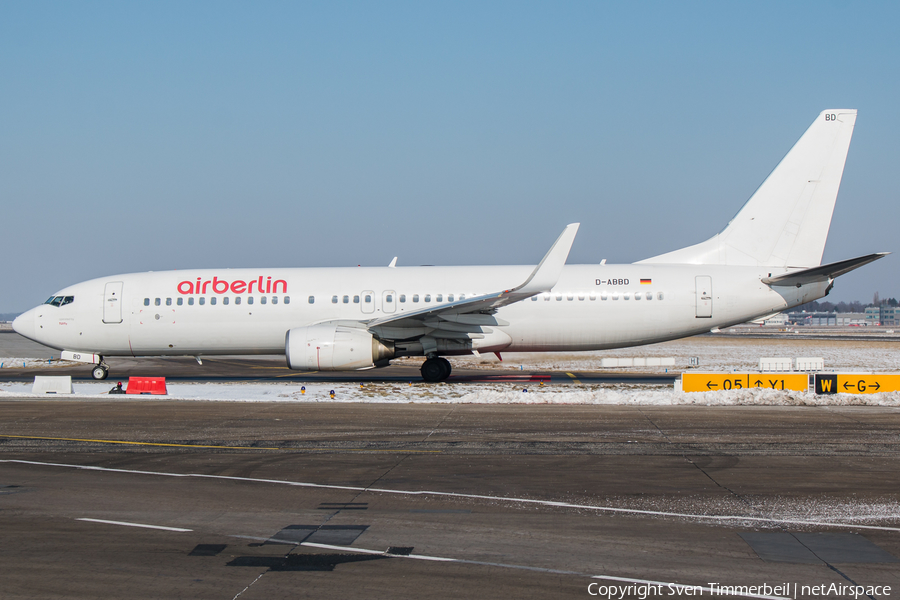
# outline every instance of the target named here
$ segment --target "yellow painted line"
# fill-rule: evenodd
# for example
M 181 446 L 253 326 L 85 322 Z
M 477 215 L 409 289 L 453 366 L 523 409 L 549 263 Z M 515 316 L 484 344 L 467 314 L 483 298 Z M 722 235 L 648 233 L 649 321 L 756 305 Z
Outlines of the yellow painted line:
M 566 375 L 573 379 L 574 382 L 579 384 L 581 383 L 576 377 L 573 373 L 567 372 Z
M 0 437 L 7 438 L 41 440 L 64 441 L 86 442 L 112 444 L 152 446 L 195 448 L 230 449 L 255 450 L 278 450 L 281 448 L 271 447 L 239 447 L 208 445 L 199 445 L 164 443 L 159 443 L 128 441 L 93 439 L 65 438 L 59 437 L 24 436 L 7 435 L 0 434 Z
M 271 447 L 242 447 L 207 445 L 197 445 L 166 443 L 158 443 L 111 440 L 34 436 L 0 435 L 4 438 L 39 440 L 88 442 L 96 443 L 153 446 L 195 448 L 226 449 L 257 450 L 276 450 L 326 452 L 374 452 L 397 453 L 443 453 L 439 450 L 380 449 L 350 448 L 345 449 L 337 448 L 298 448 L 294 449 Z

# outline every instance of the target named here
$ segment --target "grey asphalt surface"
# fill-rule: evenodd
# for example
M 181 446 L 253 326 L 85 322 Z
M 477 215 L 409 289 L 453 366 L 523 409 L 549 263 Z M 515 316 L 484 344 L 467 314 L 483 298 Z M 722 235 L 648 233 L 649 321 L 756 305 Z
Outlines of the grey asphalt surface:
M 836 584 L 891 585 L 900 590 L 900 567 L 893 560 L 900 555 L 900 469 L 900 411 L 891 408 L 546 406 L 152 402 L 12 399 L 0 402 L 0 576 L 3 598 L 65 597 L 70 598 L 534 598 L 589 597 L 588 584 L 649 580 L 690 585 Z M 862 554 L 814 555 L 810 562 L 763 559 L 741 535 L 787 533 L 796 545 L 802 534 L 847 535 L 872 546 L 883 562 L 865 562 Z M 116 522 L 189 530 L 150 529 Z M 619 581 L 591 579 L 598 575 L 624 578 Z M 857 520 L 866 513 L 889 518 Z

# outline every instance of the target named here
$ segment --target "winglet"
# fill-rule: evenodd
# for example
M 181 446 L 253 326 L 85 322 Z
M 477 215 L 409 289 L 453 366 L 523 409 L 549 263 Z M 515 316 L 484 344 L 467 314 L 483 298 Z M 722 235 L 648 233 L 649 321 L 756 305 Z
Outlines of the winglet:
M 395 268 L 397 263 L 398 257 L 395 256 L 389 264 L 388 267 L 391 268 Z
M 521 285 L 513 290 L 519 294 L 535 294 L 548 291 L 555 286 L 561 274 L 580 224 L 574 223 L 568 225 L 557 239 L 526 281 Z

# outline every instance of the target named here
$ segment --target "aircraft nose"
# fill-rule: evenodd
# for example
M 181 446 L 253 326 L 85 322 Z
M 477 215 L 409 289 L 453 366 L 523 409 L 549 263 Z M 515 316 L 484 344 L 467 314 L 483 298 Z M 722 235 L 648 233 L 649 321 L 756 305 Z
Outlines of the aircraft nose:
M 34 308 L 20 315 L 13 321 L 12 326 L 15 331 L 21 335 L 33 340 L 35 328 Z

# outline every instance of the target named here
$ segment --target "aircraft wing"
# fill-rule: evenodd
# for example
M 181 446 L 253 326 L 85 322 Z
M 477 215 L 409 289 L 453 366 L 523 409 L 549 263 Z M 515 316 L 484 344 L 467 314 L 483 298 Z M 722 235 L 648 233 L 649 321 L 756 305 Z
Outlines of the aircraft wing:
M 567 226 L 528 278 L 520 285 L 514 288 L 438 305 L 410 312 L 375 319 L 366 323 L 366 327 L 387 339 L 407 339 L 427 334 L 429 330 L 440 329 L 447 333 L 456 333 L 461 339 L 471 334 L 485 333 L 481 326 L 493 325 L 500 326 L 508 324 L 493 316 L 498 308 L 523 300 L 552 289 L 558 281 L 580 224 L 575 223 Z
M 850 259 L 771 277 L 763 278 L 762 282 L 771 286 L 794 286 L 799 287 L 805 284 L 828 281 L 888 255 L 888 252 L 881 252 Z

